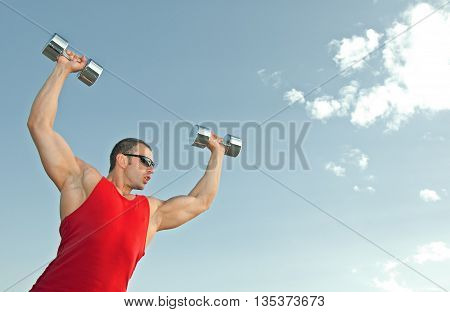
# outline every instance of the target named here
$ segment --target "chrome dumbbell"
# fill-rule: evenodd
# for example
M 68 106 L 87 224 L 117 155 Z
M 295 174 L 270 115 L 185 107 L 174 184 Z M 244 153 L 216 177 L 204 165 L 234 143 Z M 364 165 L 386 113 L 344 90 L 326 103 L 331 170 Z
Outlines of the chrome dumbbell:
M 211 129 L 197 125 L 195 125 L 192 130 L 190 134 L 190 145 L 201 148 L 205 148 L 210 139 L 212 133 Z M 240 138 L 227 134 L 223 139 L 222 145 L 225 147 L 225 155 L 229 156 L 234 157 L 238 156 L 242 147 L 242 142 Z
M 45 46 L 42 52 L 43 54 L 53 61 L 57 60 L 59 56 L 63 55 L 66 59 L 71 60 L 71 58 L 67 55 L 66 51 L 69 45 L 67 40 L 55 33 L 48 43 Z M 98 64 L 91 59 L 90 59 L 84 69 L 80 71 L 78 75 L 78 79 L 84 83 L 89 86 L 93 85 L 103 72 L 103 68 Z

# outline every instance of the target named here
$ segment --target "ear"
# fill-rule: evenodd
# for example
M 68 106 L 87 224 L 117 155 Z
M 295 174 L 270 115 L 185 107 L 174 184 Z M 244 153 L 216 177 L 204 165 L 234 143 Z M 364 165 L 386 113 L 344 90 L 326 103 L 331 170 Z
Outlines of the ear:
M 117 154 L 116 159 L 116 166 L 120 166 L 123 169 L 127 166 L 128 162 L 128 157 L 122 154 Z

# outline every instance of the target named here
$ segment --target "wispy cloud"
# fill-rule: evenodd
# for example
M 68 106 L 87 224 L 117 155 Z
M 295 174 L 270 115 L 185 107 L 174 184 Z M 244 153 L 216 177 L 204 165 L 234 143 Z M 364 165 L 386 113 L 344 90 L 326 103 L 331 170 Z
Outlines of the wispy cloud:
M 360 149 L 356 148 L 352 148 L 344 154 L 343 162 L 355 165 L 360 169 L 362 170 L 366 170 L 368 166 L 369 157 L 360 150 Z
M 376 288 L 383 291 L 390 292 L 407 292 L 412 291 L 412 290 L 399 281 L 398 278 L 399 273 L 394 271 L 388 273 L 388 278 L 384 280 L 381 280 L 377 277 L 373 279 L 373 283 Z
M 416 263 L 422 264 L 426 262 L 440 262 L 445 261 L 450 259 L 450 248 L 447 247 L 445 243 L 441 241 L 433 242 L 428 244 L 418 247 L 416 254 L 412 257 Z
M 344 151 L 342 155 L 338 161 L 330 161 L 325 164 L 325 170 L 333 172 L 337 176 L 343 177 L 346 175 L 347 169 L 358 168 L 360 172 L 364 171 L 368 168 L 369 162 L 369 156 L 361 151 L 360 149 L 346 146 Z M 375 192 L 375 188 L 371 186 L 362 187 L 358 185 L 354 185 L 353 191 L 358 192 L 366 192 L 373 193 Z M 370 174 L 369 178 L 365 178 L 369 181 L 373 181 L 374 176 Z
M 440 135 L 434 135 L 430 133 L 432 132 L 426 132 L 422 137 L 423 140 L 428 141 L 435 141 L 442 142 L 446 141 L 445 137 Z
M 369 187 L 366 187 L 366 190 L 371 193 L 375 193 L 376 190 L 374 190 L 376 189 L 371 186 L 367 186 Z
M 269 85 L 275 88 L 279 88 L 281 86 L 282 82 L 281 75 L 281 71 L 276 71 L 271 73 L 266 70 L 267 69 L 262 69 L 257 71 L 257 73 L 261 80 L 265 85 Z
M 414 290 L 406 285 L 405 281 L 400 281 L 401 272 L 406 268 L 397 261 L 389 260 L 381 264 L 381 270 L 377 273 L 378 276 L 372 279 L 372 283 L 375 288 L 385 291 L 409 291 Z M 450 260 L 450 248 L 448 248 L 445 242 L 439 241 L 431 242 L 427 244 L 418 246 L 415 253 L 411 256 L 405 257 L 402 261 L 406 263 L 413 263 L 420 268 L 421 265 L 430 262 L 442 262 Z M 413 289 L 418 291 L 431 290 L 435 291 L 439 289 L 427 286 L 419 289 Z M 380 266 L 378 262 L 377 266 Z
M 325 166 L 325 168 L 326 170 L 331 172 L 335 174 L 336 176 L 341 177 L 345 176 L 346 169 L 338 165 L 337 165 L 333 162 L 328 162 Z
M 366 178 L 366 180 L 370 181 L 374 181 L 375 180 L 375 176 L 373 175 L 368 175 Z
M 370 186 L 365 187 L 361 187 L 357 185 L 354 185 L 353 187 L 353 191 L 356 192 L 362 192 L 375 193 L 376 191 L 376 189 L 374 187 Z

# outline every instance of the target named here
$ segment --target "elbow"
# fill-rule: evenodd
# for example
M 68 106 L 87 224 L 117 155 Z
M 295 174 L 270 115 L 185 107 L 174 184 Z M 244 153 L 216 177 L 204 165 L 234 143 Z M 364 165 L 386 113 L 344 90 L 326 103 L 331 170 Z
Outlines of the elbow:
M 31 131 L 36 128 L 38 123 L 33 119 L 31 118 L 29 118 L 27 122 L 27 128 Z
M 209 211 L 209 209 L 211 205 L 209 204 L 205 204 L 202 206 L 202 210 L 201 208 L 202 213 L 206 212 L 208 209 Z
M 203 199 L 202 200 L 200 205 L 201 207 L 201 211 L 204 212 L 205 212 L 211 207 L 214 197 L 207 197 Z
M 30 117 L 27 122 L 27 127 L 30 131 L 33 127 L 34 125 L 34 123 L 31 119 Z
M 198 215 L 208 210 L 213 202 L 214 196 L 204 195 L 199 196 L 194 197 L 195 199 L 195 204 L 193 201 L 192 206 L 193 207 L 195 207 L 195 214 Z
M 36 131 L 36 127 L 34 122 L 31 122 L 30 119 L 27 123 L 27 127 L 30 134 L 33 135 L 33 133 L 37 132 Z
M 27 123 L 27 127 L 31 133 L 38 131 L 41 129 L 51 129 L 51 124 L 50 126 L 47 122 L 37 121 L 32 119 L 28 119 Z
M 28 121 L 27 123 L 27 127 L 29 132 L 31 135 L 32 136 L 33 136 L 38 132 L 38 128 L 34 122 L 32 122 Z

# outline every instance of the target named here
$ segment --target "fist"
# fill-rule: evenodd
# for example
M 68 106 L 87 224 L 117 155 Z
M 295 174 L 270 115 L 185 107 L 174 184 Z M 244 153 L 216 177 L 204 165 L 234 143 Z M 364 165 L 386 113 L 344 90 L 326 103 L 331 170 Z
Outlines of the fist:
M 84 56 L 80 56 L 69 50 L 66 50 L 66 54 L 69 56 L 70 60 L 68 60 L 65 56 L 61 55 L 59 56 L 57 60 L 57 64 L 63 67 L 68 73 L 72 73 L 77 72 L 81 70 L 86 66 L 87 62 L 87 58 Z
M 211 136 L 208 142 L 207 146 L 210 151 L 213 152 L 217 151 L 223 154 L 225 153 L 225 146 L 221 143 L 223 142 L 223 138 L 218 137 L 215 133 L 211 132 Z

